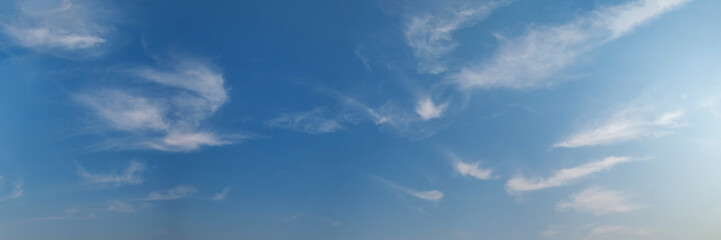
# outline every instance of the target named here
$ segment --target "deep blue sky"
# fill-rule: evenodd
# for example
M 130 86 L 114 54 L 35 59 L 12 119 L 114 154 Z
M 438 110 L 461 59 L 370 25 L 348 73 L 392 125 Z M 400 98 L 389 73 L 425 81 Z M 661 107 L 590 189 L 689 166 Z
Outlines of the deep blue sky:
M 526 0 L 460 1 L 151 1 L 9 0 L 0 2 L 0 240 L 71 239 L 304 239 L 396 240 L 409 239 L 721 239 L 721 97 L 719 1 L 703 0 L 530 1 Z

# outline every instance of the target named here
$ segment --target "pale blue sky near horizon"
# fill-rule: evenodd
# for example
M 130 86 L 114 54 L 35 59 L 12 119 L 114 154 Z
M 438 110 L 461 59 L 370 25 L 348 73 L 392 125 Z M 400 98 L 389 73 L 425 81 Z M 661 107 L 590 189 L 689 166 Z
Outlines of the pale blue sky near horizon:
M 705 0 L 532 1 L 528 0 L 444 1 L 186 1 L 0 0 L 0 240 L 74 239 L 348 239 L 352 240 L 453 239 L 687 239 L 721 239 L 721 72 L 721 22 L 717 21 L 721 2 Z

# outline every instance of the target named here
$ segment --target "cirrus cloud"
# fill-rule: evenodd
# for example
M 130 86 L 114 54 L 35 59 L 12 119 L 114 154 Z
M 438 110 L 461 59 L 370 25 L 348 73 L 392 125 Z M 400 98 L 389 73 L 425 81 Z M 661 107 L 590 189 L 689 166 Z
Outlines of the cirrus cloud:
M 598 187 L 592 187 L 570 196 L 569 200 L 562 201 L 557 203 L 556 208 L 559 211 L 570 209 L 576 210 L 582 212 L 587 212 L 596 215 L 604 215 L 614 213 L 622 213 L 632 211 L 643 207 L 642 205 L 630 203 L 627 196 L 619 192 L 608 190 Z
M 684 121 L 686 115 L 684 111 L 680 110 L 667 111 L 659 113 L 650 111 L 654 109 L 630 107 L 621 111 L 604 123 L 581 130 L 554 144 L 553 147 L 560 148 L 570 148 L 586 146 L 603 145 L 623 142 L 636 139 L 651 139 L 660 137 L 676 129 L 686 125 Z
M 466 66 L 449 78 L 464 88 L 531 88 L 553 84 L 553 80 L 547 80 L 560 71 L 575 63 L 580 56 L 598 47 L 628 34 L 638 27 L 663 14 L 681 6 L 691 0 L 638 0 L 615 6 L 602 7 L 579 17 L 566 24 L 554 26 L 544 26 L 532 27 L 523 35 L 514 39 L 504 40 L 495 55 L 487 61 Z
M 625 163 L 632 161 L 632 158 L 626 157 L 619 157 L 611 156 L 603 159 L 599 161 L 591 162 L 575 167 L 558 170 L 550 178 L 535 178 L 515 177 L 508 180 L 506 184 L 506 190 L 510 193 L 514 193 L 539 190 L 547 188 L 563 186 L 571 182 L 604 170 L 609 169 L 618 164 Z
M 458 44 L 453 38 L 453 33 L 458 30 L 471 26 L 484 19 L 489 15 L 497 8 L 510 1 L 484 1 L 475 3 L 462 3 L 450 4 L 434 9 L 439 11 L 432 13 L 413 14 L 407 21 L 404 33 L 408 45 L 412 50 L 414 55 L 418 60 L 418 70 L 423 73 L 437 74 L 447 70 L 446 65 L 441 58 L 456 48 Z
M 142 67 L 131 70 L 132 75 L 148 82 L 156 84 L 157 89 L 164 94 L 152 94 L 135 92 L 130 89 L 106 89 L 96 90 L 76 95 L 75 99 L 95 112 L 96 116 L 110 129 L 131 134 L 130 138 L 111 141 L 101 146 L 101 148 L 131 149 L 142 148 L 175 152 L 196 150 L 203 146 L 219 146 L 232 143 L 234 139 L 248 137 L 237 135 L 219 135 L 211 131 L 199 129 L 203 122 L 214 114 L 222 105 L 228 101 L 227 91 L 224 85 L 225 81 L 221 72 L 213 65 L 195 58 L 183 57 L 175 57 L 167 62 L 161 62 L 161 67 Z
M 148 200 L 154 201 L 165 200 L 174 200 L 184 198 L 196 193 L 197 189 L 195 187 L 188 185 L 180 185 L 173 188 L 166 190 L 152 191 L 148 196 Z
M 108 45 L 109 39 L 114 31 L 114 27 L 108 23 L 113 13 L 98 2 L 63 0 L 54 5 L 50 2 L 26 0 L 17 2 L 16 7 L 10 17 L 0 22 L 0 30 L 16 44 L 22 47 L 36 51 L 73 59 L 85 59 L 99 56 L 103 54 L 105 45 Z
M 386 185 L 403 193 L 416 197 L 420 199 L 431 201 L 438 201 L 442 199 L 444 195 L 441 191 L 437 190 L 420 191 L 414 190 L 396 183 L 384 178 L 376 176 L 371 176 L 376 180 Z
M 139 174 L 147 170 L 145 163 L 138 161 L 131 161 L 128 166 L 120 173 L 111 173 L 105 174 L 91 173 L 81 166 L 77 166 L 77 175 L 83 178 L 87 181 L 93 184 L 109 184 L 118 186 L 123 185 L 134 185 L 141 184 L 145 179 Z

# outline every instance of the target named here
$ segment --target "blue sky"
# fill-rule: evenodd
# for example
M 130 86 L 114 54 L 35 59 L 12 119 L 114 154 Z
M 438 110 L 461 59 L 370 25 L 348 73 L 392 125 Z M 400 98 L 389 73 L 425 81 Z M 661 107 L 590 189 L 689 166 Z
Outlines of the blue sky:
M 721 239 L 721 90 L 719 62 L 721 33 L 721 2 L 708 0 L 514 1 L 155 1 L 9 0 L 0 4 L 0 239 L 356 239 L 361 240 L 448 239 Z

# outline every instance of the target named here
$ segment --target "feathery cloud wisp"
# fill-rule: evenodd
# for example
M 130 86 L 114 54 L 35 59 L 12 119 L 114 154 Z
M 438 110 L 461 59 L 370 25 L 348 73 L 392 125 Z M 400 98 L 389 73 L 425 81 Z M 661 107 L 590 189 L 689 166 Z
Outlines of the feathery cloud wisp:
M 6 195 L 0 197 L 0 201 L 5 201 L 21 197 L 23 195 L 24 191 L 21 184 L 19 183 L 17 183 L 13 184 L 12 190 Z M 5 184 L 5 180 L 4 176 L 0 176 L 0 190 Z
M 402 136 L 415 140 L 422 139 L 433 135 L 441 128 L 445 126 L 443 122 L 434 122 L 424 121 L 418 113 L 410 112 L 407 108 L 400 106 L 390 101 L 379 107 L 370 107 L 363 103 L 350 97 L 336 93 L 332 93 L 334 97 L 339 99 L 341 103 L 354 110 L 356 114 L 350 114 L 350 116 L 359 116 L 370 120 L 382 129 L 390 129 Z M 349 122 L 353 122 L 351 118 Z
M 444 126 L 444 122 L 434 121 L 430 122 L 426 120 L 441 117 L 448 107 L 449 101 L 436 106 L 431 100 L 421 100 L 415 111 L 411 111 L 406 107 L 389 101 L 379 107 L 371 107 L 355 99 L 330 90 L 324 90 L 330 95 L 338 99 L 340 106 L 340 113 L 328 113 L 325 107 L 317 107 L 310 111 L 291 114 L 285 114 L 265 122 L 266 126 L 273 128 L 283 128 L 311 134 L 329 133 L 343 130 L 346 126 L 358 124 L 363 121 L 371 121 L 381 129 L 389 129 L 398 134 L 413 139 L 422 139 L 435 134 L 438 129 Z
M 76 100 L 95 110 L 97 115 L 106 121 L 109 126 L 118 130 L 127 131 L 138 131 L 147 130 L 160 131 L 166 129 L 168 126 L 165 119 L 166 110 L 162 101 L 152 99 L 133 95 L 127 92 L 119 90 L 102 90 L 89 94 L 85 94 L 76 96 Z
M 58 32 L 53 29 L 45 27 L 31 28 L 20 28 L 16 26 L 6 26 L 5 29 L 8 34 L 16 38 L 19 44 L 31 48 L 64 48 L 70 50 L 89 48 L 92 48 L 106 41 L 104 39 L 90 35 L 68 34 L 63 34 Z
M 396 184 L 396 183 L 381 177 L 373 176 L 373 178 L 391 187 L 404 193 L 424 200 L 433 201 L 438 201 L 442 199 L 444 195 L 443 193 L 437 190 L 423 191 L 418 191 Z
M 529 179 L 522 177 L 515 177 L 510 179 L 506 184 L 506 188 L 509 193 L 532 191 L 553 187 L 563 186 L 573 181 L 590 175 L 594 173 L 609 169 L 618 164 L 629 162 L 633 159 L 626 157 L 615 157 L 611 156 L 599 161 L 591 162 L 572 168 L 562 169 L 556 172 L 549 178 L 544 179 L 540 178 Z
M 431 191 L 426 191 L 408 192 L 417 197 L 425 200 L 436 201 L 440 200 L 444 195 L 443 193 L 437 190 L 429 190 Z
M 134 185 L 141 184 L 145 179 L 139 174 L 147 170 L 146 166 L 143 162 L 135 161 L 131 161 L 128 166 L 119 174 L 103 174 L 91 173 L 81 166 L 77 166 L 77 174 L 89 182 L 93 184 L 110 184 L 118 186 L 123 185 Z
M 414 56 L 418 59 L 418 72 L 436 74 L 446 71 L 447 68 L 441 58 L 455 49 L 458 45 L 453 38 L 453 33 L 457 30 L 471 26 L 477 22 L 483 20 L 494 10 L 507 1 L 484 1 L 486 2 L 470 5 L 464 4 L 456 9 L 442 8 L 443 11 L 436 14 L 420 14 L 410 17 L 407 23 L 405 31 L 406 42 L 413 51 Z
M 630 203 L 627 196 L 619 192 L 602 189 L 603 188 L 593 187 L 585 190 L 579 193 L 571 195 L 570 199 L 557 203 L 556 210 L 561 211 L 568 209 L 572 209 L 583 212 L 588 212 L 595 215 L 603 215 L 613 213 L 620 213 L 632 211 L 643 207 L 641 205 Z
M 95 111 L 96 115 L 110 128 L 132 134 L 135 138 L 117 143 L 107 144 L 111 148 L 146 148 L 164 151 L 190 151 L 198 149 L 203 146 L 218 146 L 232 143 L 231 139 L 238 136 L 219 136 L 212 132 L 199 130 L 200 125 L 217 111 L 228 99 L 222 74 L 211 65 L 195 59 L 176 57 L 166 64 L 164 69 L 147 67 L 139 68 L 132 71 L 134 75 L 155 84 L 169 95 L 157 96 L 143 95 L 120 89 L 100 90 L 75 96 L 76 100 Z
M 544 81 L 566 67 L 573 64 L 579 56 L 595 48 L 629 33 L 639 26 L 666 12 L 670 11 L 691 0 L 639 0 L 616 6 L 603 7 L 579 17 L 565 25 L 533 27 L 523 36 L 503 42 L 494 57 L 485 62 L 468 66 L 450 78 L 465 88 L 475 87 L 482 88 L 528 88 L 552 84 L 552 81 Z
M 198 191 L 195 187 L 187 185 L 180 185 L 175 187 L 168 190 L 158 191 L 151 192 L 148 197 L 148 200 L 156 201 L 157 200 L 172 200 L 184 198 L 196 193 Z
M 266 122 L 266 125 L 270 127 L 283 128 L 312 134 L 336 132 L 344 128 L 338 120 L 324 116 L 325 112 L 325 108 L 314 108 L 313 110 L 295 114 L 287 114 L 276 118 Z
M 18 7 L 13 15 L 14 19 L 4 22 L 0 22 L 0 29 L 17 44 L 23 47 L 60 56 L 72 58 L 84 58 L 97 56 L 102 54 L 102 47 L 113 30 L 106 22 L 107 15 L 101 16 L 94 13 L 101 6 L 85 4 L 81 1 L 64 0 L 57 6 L 46 6 L 38 7 L 38 4 L 31 4 L 21 1 L 17 3 Z
M 666 112 L 659 114 L 649 114 L 642 109 L 634 108 L 630 108 L 618 113 L 603 125 L 596 126 L 582 130 L 553 145 L 553 147 L 560 147 L 569 148 L 587 146 L 602 145 L 616 143 L 643 138 L 657 138 L 685 125 L 683 121 L 685 117 L 685 113 L 680 110 Z

